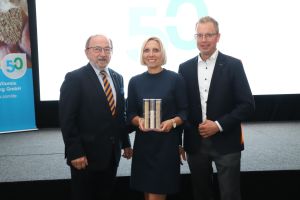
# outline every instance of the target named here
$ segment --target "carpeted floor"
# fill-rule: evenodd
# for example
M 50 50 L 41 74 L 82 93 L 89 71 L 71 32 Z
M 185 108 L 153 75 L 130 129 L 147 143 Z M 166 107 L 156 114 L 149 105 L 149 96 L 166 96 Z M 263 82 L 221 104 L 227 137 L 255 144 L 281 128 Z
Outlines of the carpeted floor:
M 70 179 L 69 170 L 64 159 L 64 148 L 61 134 L 59 129 L 43 129 L 36 131 L 0 134 L 0 182 L 11 182 L 22 181 Z M 249 123 L 243 124 L 244 131 L 245 149 L 242 154 L 242 164 L 241 166 L 242 172 L 263 171 L 292 170 L 300 170 L 300 122 L 272 122 L 265 123 Z M 122 158 L 118 172 L 118 176 L 129 176 L 131 160 L 126 160 Z M 186 161 L 181 169 L 182 174 L 188 174 L 189 170 Z M 134 140 L 134 134 L 130 134 L 131 140 Z

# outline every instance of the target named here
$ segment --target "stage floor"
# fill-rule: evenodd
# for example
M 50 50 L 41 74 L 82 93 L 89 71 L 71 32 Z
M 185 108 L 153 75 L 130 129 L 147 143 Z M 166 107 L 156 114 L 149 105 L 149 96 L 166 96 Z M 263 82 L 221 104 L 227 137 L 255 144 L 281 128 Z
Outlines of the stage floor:
M 13 182 L 43 180 L 55 180 L 70 179 L 69 169 L 65 162 L 64 155 L 64 148 L 61 134 L 59 128 L 53 128 L 49 129 L 42 129 L 34 131 L 0 134 L 0 182 Z M 242 172 L 262 171 L 295 170 L 300 170 L 300 122 L 277 122 L 247 123 L 243 124 L 245 145 L 245 149 L 242 153 L 242 159 L 241 168 Z M 118 171 L 118 176 L 130 176 L 130 168 L 131 160 L 126 160 L 122 157 Z M 181 173 L 185 174 L 189 173 L 188 165 L 185 161 L 181 168 Z M 130 134 L 131 140 L 134 140 L 134 134 Z

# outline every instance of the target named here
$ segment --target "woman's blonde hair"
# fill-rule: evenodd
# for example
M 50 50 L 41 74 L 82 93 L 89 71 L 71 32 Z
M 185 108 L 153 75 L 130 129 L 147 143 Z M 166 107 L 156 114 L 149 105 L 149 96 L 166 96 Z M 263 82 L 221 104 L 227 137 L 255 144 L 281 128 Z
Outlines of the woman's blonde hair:
M 141 49 L 140 56 L 140 62 L 142 65 L 146 65 L 143 59 L 143 52 L 145 47 L 148 42 L 154 40 L 152 41 L 156 41 L 159 44 L 162 55 L 162 61 L 161 65 L 167 64 L 166 63 L 167 59 L 165 49 L 161 40 L 157 37 L 151 37 L 147 39 L 146 39 L 143 44 Z

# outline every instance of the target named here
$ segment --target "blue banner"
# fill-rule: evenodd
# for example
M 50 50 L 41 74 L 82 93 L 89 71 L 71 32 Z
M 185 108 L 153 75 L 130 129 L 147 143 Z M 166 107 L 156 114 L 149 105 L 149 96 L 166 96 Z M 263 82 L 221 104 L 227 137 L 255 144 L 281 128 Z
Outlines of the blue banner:
M 9 132 L 23 131 L 36 129 L 34 102 L 33 83 L 32 72 L 31 51 L 30 38 L 28 14 L 27 1 L 23 0 L 16 1 L 10 0 L 1 0 L 0 5 L 0 62 L 0 133 Z
M 21 131 L 28 130 L 36 129 L 35 116 L 33 87 L 32 70 L 31 68 L 27 68 L 26 63 L 26 54 L 15 53 L 17 54 L 8 54 L 2 61 L 2 73 L 0 73 L 0 133 L 7 132 Z

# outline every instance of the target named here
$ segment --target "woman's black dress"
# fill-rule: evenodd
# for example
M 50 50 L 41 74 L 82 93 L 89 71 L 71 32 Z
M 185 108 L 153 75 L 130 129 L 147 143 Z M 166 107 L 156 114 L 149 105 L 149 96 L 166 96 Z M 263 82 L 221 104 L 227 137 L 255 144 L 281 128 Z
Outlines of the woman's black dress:
M 182 129 L 180 126 L 167 133 L 155 132 L 156 131 L 142 132 L 138 129 L 136 131 L 133 153 L 131 172 L 131 188 L 143 192 L 159 194 L 169 194 L 178 192 L 180 187 L 180 167 L 179 146 L 181 143 L 181 135 Z M 180 75 L 174 72 L 164 69 L 159 74 L 151 74 L 147 72 L 143 73 L 132 78 L 129 83 L 128 90 L 128 107 L 127 114 L 129 123 L 136 116 L 143 117 L 143 99 L 162 99 L 161 109 L 162 107 L 161 115 L 162 121 L 179 116 L 182 120 L 186 120 L 187 101 L 186 99 L 184 81 Z

